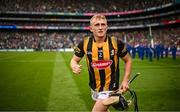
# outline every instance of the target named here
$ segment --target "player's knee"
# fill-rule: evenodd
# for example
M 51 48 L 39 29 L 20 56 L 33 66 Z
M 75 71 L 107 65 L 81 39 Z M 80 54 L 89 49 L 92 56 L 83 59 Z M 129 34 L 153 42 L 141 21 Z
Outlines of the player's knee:
M 97 100 L 94 105 L 93 110 L 92 108 L 92 112 L 107 112 L 108 107 L 104 105 L 103 106 L 102 100 Z

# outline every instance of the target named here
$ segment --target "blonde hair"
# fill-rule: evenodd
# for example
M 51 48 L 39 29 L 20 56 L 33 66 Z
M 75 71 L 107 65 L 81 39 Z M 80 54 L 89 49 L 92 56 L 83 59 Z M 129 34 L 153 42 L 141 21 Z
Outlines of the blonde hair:
M 107 20 L 105 16 L 101 14 L 95 14 L 90 20 L 90 25 L 94 24 L 93 23 L 94 18 L 95 20 L 100 19 L 102 19 L 106 21 L 107 23 Z

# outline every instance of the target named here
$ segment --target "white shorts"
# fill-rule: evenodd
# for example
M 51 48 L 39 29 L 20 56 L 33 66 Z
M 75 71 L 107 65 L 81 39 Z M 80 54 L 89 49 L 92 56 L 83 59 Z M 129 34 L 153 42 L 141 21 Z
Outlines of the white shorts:
M 110 93 L 114 91 L 107 91 L 97 92 L 93 90 L 91 90 L 91 94 L 93 94 L 91 96 L 94 101 L 96 101 L 98 99 L 103 99 L 101 100 L 108 98 Z

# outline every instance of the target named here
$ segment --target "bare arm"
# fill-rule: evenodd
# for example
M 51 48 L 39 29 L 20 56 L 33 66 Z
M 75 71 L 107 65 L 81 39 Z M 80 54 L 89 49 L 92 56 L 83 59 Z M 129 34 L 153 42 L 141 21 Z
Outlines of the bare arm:
M 127 91 L 129 87 L 128 83 L 131 72 L 132 66 L 132 60 L 130 54 L 129 56 L 129 52 L 127 55 L 122 58 L 122 59 L 125 63 L 124 77 L 123 78 L 120 88 L 121 91 L 123 92 Z
M 78 57 L 75 55 L 74 55 L 71 60 L 70 65 L 73 72 L 73 73 L 78 74 L 80 74 L 81 70 L 81 65 L 79 65 L 79 63 L 82 58 Z

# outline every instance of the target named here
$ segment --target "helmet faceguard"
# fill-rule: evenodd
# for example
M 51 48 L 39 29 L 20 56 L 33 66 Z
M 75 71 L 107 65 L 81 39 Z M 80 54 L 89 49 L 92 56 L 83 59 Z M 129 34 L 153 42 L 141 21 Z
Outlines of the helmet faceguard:
M 113 92 L 108 96 L 110 97 L 106 99 L 108 100 L 104 100 L 103 103 L 103 104 L 107 105 L 112 106 L 117 110 L 123 111 L 124 110 L 128 110 L 131 105 L 134 107 L 134 111 L 137 112 L 138 112 L 138 108 L 137 97 L 135 92 L 131 90 L 127 90 L 129 91 L 123 94 L 117 92 Z

